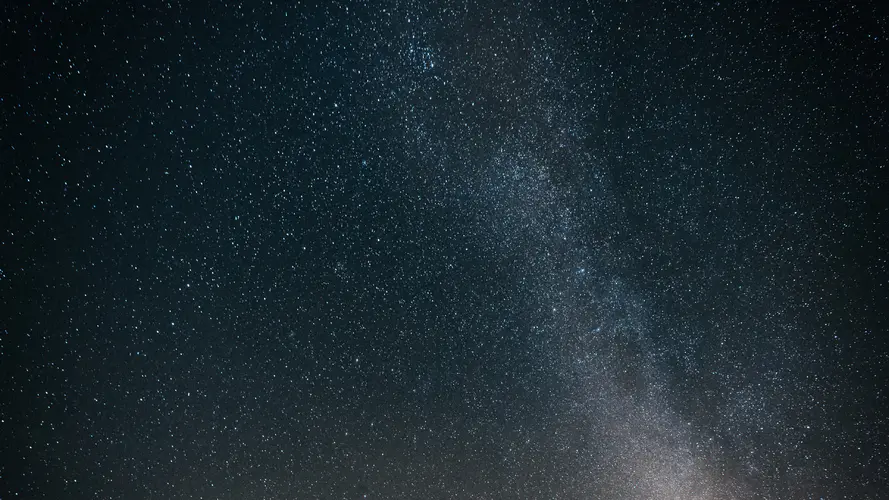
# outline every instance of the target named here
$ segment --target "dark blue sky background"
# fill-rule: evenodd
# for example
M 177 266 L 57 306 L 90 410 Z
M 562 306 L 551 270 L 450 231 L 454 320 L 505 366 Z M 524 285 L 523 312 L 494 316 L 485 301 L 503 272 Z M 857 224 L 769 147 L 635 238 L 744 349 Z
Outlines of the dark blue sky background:
M 522 4 L 494 2 L 162 2 L 93 2 L 11 2 L 0 7 L 0 261 L 0 496 L 14 498 L 619 498 L 886 498 L 887 490 L 887 112 L 887 13 L 877 2 L 812 4 L 608 2 Z

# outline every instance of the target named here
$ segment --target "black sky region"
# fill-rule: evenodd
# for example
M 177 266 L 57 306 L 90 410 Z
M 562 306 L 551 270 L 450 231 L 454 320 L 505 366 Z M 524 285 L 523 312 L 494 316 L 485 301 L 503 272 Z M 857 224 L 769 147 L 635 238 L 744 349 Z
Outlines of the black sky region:
M 483 0 L 346 2 L 8 1 L 0 10 L 0 498 L 142 499 L 887 499 L 888 268 L 887 264 L 888 16 L 881 2 L 504 2 Z

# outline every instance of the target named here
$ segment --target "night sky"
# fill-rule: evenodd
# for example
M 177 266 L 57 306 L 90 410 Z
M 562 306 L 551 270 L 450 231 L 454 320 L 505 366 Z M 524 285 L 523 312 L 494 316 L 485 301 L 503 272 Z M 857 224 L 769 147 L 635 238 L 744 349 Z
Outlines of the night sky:
M 346 2 L 60 1 L 32 3 L 9 0 L 0 11 L 0 498 L 148 499 L 887 499 L 889 487 L 889 17 L 881 2 L 505 2 L 481 0 Z

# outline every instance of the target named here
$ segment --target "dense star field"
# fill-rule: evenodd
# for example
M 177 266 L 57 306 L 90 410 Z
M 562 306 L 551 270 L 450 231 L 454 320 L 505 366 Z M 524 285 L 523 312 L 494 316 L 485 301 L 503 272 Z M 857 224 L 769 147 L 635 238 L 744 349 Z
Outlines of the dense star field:
M 484 0 L 364 2 L 2 2 L 0 27 L 0 498 L 219 499 L 889 499 L 889 244 L 889 49 L 889 17 L 880 3 L 501 2 Z

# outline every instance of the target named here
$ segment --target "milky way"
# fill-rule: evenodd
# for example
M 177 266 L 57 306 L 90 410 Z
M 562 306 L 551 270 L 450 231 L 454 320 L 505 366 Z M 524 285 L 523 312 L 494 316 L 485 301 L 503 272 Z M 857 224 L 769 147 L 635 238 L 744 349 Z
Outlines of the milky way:
M 126 5 L 103 3 L 5 6 L 0 24 L 0 211 L 0 362 L 3 366 L 1 496 L 23 498 L 314 498 L 643 499 L 886 498 L 887 253 L 886 242 L 886 16 L 877 7 L 828 3 L 809 7 L 706 4 L 425 2 L 344 3 L 275 1 L 259 5 L 180 3 Z

